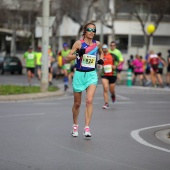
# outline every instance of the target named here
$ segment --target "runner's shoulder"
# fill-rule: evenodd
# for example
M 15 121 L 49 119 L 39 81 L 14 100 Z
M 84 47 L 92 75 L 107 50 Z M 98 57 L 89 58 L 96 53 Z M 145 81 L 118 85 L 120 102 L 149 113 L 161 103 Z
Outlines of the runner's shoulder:
M 100 42 L 96 40 L 96 44 L 99 46 L 102 44 Z
M 81 40 L 76 40 L 78 41 L 75 41 L 74 45 L 73 43 L 73 48 L 75 48 L 75 47 L 79 49 L 81 48 Z

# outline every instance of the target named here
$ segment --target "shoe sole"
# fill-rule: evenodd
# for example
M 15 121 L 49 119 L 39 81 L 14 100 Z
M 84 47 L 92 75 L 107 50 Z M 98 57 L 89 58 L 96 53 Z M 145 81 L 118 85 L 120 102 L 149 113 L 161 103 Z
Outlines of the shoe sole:
M 88 138 L 92 136 L 93 135 L 86 135 L 83 133 L 84 136 Z
M 108 107 L 103 107 L 103 109 L 108 109 Z
M 74 134 L 71 132 L 72 137 L 78 137 L 78 134 Z

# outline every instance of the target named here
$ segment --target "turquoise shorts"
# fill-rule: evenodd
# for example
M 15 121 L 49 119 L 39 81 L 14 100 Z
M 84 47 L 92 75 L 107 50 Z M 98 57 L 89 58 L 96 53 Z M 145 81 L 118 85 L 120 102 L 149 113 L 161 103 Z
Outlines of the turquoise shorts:
M 76 92 L 81 92 L 87 89 L 87 87 L 88 87 L 93 84 L 97 86 L 98 82 L 98 78 L 96 70 L 93 71 L 87 72 L 85 72 L 75 71 L 73 78 L 72 87 L 73 85 L 73 91 Z

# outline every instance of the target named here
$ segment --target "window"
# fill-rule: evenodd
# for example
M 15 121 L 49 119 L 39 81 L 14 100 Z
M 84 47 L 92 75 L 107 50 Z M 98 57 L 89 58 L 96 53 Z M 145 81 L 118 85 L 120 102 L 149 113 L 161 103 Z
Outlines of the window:
M 132 47 L 143 47 L 144 43 L 144 37 L 142 36 L 132 35 L 132 39 L 131 44 Z
M 127 53 L 128 43 L 128 35 L 116 35 L 117 47 L 122 53 Z
M 170 45 L 170 36 L 168 37 L 169 36 L 164 37 L 166 36 L 154 36 L 153 39 L 153 45 Z

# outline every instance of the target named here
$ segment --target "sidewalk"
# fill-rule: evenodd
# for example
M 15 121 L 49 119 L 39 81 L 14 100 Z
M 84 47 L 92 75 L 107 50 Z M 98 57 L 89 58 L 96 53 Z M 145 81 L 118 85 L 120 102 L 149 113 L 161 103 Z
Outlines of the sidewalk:
M 33 100 L 35 99 L 46 98 L 60 96 L 65 94 L 65 92 L 63 90 L 59 89 L 58 91 L 54 92 L 45 92 L 41 93 L 27 94 L 11 95 L 0 95 L 0 101 L 13 101 L 28 100 Z
M 53 97 L 60 96 L 65 94 L 64 89 L 61 85 L 62 84 L 62 80 L 58 80 L 54 79 L 53 82 L 54 86 L 56 86 L 60 89 L 58 91 L 52 92 L 44 92 L 28 94 L 9 95 L 0 95 L 0 101 L 6 101 L 4 102 L 11 101 L 16 101 L 27 100 L 31 100 L 43 98 Z M 11 84 L 24 86 L 28 86 L 28 83 L 25 75 L 21 75 L 21 76 L 16 75 L 10 76 L 11 75 L 7 75 L 0 77 L 1 79 L 1 84 Z M 37 78 L 33 78 L 35 79 L 32 79 L 32 85 L 39 86 L 40 86 L 40 82 Z

